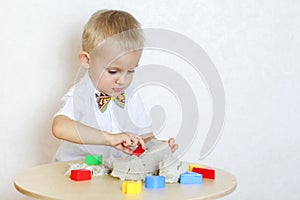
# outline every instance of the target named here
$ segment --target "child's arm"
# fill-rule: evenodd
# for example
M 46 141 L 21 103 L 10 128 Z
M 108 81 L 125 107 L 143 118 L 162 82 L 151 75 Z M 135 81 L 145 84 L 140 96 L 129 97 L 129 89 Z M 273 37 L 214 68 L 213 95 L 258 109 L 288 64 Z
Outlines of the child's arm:
M 152 134 L 154 133 L 149 133 L 145 134 L 141 135 L 141 136 L 145 143 L 153 139 L 158 139 Z
M 100 130 L 93 128 L 71 119 L 63 115 L 59 115 L 54 118 L 52 126 L 52 132 L 54 136 L 60 139 L 79 144 L 107 145 L 123 151 L 130 154 L 134 151 L 129 147 L 134 147 L 140 143 L 145 150 L 145 145 L 143 139 L 139 136 L 128 132 L 116 134 L 111 134 L 105 131 Z
M 173 138 L 169 138 L 169 140 L 167 141 L 171 149 L 172 153 L 174 153 L 178 148 L 178 144 L 175 144 L 175 139 Z M 141 135 L 141 136 L 145 142 L 149 141 L 153 139 L 157 139 L 156 138 L 153 134 L 154 133 L 149 133 L 145 134 Z

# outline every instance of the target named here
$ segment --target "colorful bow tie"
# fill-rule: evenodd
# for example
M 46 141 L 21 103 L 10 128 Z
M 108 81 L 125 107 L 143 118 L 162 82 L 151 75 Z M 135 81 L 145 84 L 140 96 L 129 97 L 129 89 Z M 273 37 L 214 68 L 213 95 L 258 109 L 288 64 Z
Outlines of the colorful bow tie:
M 116 97 L 112 97 L 104 93 L 100 92 L 96 92 L 95 95 L 98 106 L 98 107 L 102 113 L 105 112 L 110 101 L 111 100 L 113 100 L 119 107 L 124 108 L 125 104 L 125 98 L 124 93 L 121 94 Z

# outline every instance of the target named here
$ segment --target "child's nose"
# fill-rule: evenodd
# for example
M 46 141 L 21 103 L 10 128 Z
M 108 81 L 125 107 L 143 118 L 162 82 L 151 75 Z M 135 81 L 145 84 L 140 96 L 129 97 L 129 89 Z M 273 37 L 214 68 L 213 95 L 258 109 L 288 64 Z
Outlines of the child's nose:
M 116 84 L 124 84 L 126 80 L 126 76 L 124 75 L 122 75 L 116 79 Z

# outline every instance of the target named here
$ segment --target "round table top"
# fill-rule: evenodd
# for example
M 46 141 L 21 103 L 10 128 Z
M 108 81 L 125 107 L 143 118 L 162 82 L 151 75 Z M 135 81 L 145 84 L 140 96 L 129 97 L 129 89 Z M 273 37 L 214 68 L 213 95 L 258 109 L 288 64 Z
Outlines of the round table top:
M 68 162 L 59 162 L 37 166 L 26 170 L 17 176 L 14 183 L 16 189 L 25 195 L 40 199 L 88 199 L 131 200 L 150 200 L 157 199 L 170 200 L 179 199 L 183 200 L 188 199 L 198 200 L 207 199 L 215 199 L 229 194 L 234 191 L 237 185 L 237 180 L 233 175 L 223 170 L 215 168 L 216 180 L 204 179 L 202 184 L 181 184 L 177 183 L 171 184 L 166 184 L 166 188 L 162 189 L 148 189 L 143 186 L 142 192 L 137 195 L 127 195 L 122 192 L 122 181 L 109 175 L 92 177 L 92 180 L 75 182 L 71 180 L 65 173 L 69 167 L 69 163 L 75 163 L 70 161 Z M 81 161 L 82 164 L 85 161 Z

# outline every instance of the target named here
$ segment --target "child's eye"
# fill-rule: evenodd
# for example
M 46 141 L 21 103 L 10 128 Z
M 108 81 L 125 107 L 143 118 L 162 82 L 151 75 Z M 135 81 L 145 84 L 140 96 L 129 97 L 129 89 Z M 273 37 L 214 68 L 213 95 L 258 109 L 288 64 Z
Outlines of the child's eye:
M 116 74 L 118 72 L 115 70 L 108 70 L 108 73 L 112 74 Z
M 135 71 L 133 68 L 132 70 L 128 70 L 128 73 L 134 73 Z

